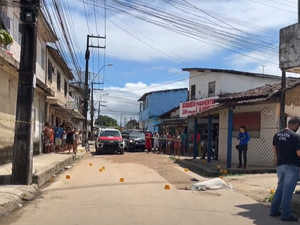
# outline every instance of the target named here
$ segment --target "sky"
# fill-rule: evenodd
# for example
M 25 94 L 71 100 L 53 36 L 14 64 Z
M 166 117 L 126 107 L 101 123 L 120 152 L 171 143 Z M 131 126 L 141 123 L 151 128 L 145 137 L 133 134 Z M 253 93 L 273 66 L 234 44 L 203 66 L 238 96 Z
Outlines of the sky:
M 279 75 L 281 74 L 278 63 L 279 29 L 297 22 L 297 4 L 296 0 L 281 1 L 277 0 L 182 0 L 117 0 L 107 0 L 106 9 L 106 19 L 104 19 L 105 12 L 103 0 L 67 0 L 71 14 L 71 22 L 75 28 L 72 38 L 76 40 L 76 56 L 80 62 L 80 67 L 84 70 L 85 66 L 84 53 L 86 46 L 87 34 L 106 36 L 106 39 L 91 39 L 91 45 L 106 45 L 106 49 L 91 49 L 91 57 L 88 70 L 96 74 L 102 69 L 95 81 L 104 83 L 96 87 L 103 90 L 95 91 L 95 104 L 101 97 L 101 113 L 112 117 L 119 121 L 121 113 L 128 119 L 134 117 L 138 120 L 139 105 L 137 101 L 144 93 L 159 90 L 188 87 L 188 72 L 182 72 L 181 68 L 195 67 L 228 69 Z M 151 14 L 139 11 L 126 5 L 136 6 L 137 1 L 155 9 Z M 168 19 L 176 22 L 168 22 L 164 19 L 156 17 L 159 13 L 168 13 Z M 101 68 L 108 64 L 114 65 Z

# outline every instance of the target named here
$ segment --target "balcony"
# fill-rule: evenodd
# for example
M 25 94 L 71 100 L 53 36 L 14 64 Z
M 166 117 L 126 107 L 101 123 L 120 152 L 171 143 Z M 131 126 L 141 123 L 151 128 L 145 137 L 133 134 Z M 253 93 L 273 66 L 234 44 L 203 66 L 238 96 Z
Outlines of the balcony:
M 78 109 L 78 107 L 74 99 L 69 95 L 67 97 L 66 108 L 71 109 Z

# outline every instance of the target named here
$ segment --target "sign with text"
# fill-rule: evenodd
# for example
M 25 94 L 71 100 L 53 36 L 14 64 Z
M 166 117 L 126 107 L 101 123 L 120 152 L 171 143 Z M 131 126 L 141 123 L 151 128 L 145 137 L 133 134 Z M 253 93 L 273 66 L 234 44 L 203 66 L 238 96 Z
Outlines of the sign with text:
M 212 97 L 214 98 L 209 98 L 196 100 L 180 103 L 180 117 L 187 117 L 191 115 L 199 113 L 212 107 L 216 104 L 215 101 L 218 98 L 216 97 Z

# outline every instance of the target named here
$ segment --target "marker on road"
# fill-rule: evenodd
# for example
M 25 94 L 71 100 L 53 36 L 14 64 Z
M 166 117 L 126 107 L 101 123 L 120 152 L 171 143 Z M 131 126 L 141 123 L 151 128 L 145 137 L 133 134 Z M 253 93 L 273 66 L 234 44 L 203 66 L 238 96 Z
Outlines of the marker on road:
M 70 175 L 66 175 L 66 179 L 71 179 L 71 176 Z
M 165 185 L 164 189 L 166 190 L 170 190 L 170 185 Z
M 103 170 L 101 169 L 99 169 L 99 172 L 103 172 Z
M 122 183 L 124 182 L 124 178 L 120 178 L 119 182 Z
M 102 166 L 102 170 L 105 170 L 105 166 Z
M 187 172 L 189 171 L 188 168 L 185 168 L 184 171 Z
M 89 163 L 89 166 L 92 166 L 92 163 Z

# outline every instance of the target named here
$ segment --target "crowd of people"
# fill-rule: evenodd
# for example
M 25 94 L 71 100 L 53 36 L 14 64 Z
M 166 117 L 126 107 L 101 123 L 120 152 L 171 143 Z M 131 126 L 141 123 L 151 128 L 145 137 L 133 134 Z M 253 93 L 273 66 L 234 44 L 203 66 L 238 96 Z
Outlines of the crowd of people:
M 193 153 L 194 139 L 194 134 L 192 131 L 189 136 L 189 140 L 187 142 L 187 136 L 186 134 L 183 130 L 179 129 L 174 134 L 170 132 L 163 132 L 160 134 L 156 132 L 155 131 L 152 136 L 151 132 L 147 130 L 145 136 L 146 141 L 145 143 L 145 147 L 148 153 L 152 151 L 159 152 L 163 154 L 167 154 L 172 155 L 179 157 L 187 154 L 191 157 Z M 200 144 L 200 134 L 197 134 L 197 143 Z
M 44 138 L 44 153 L 51 153 L 54 149 L 55 153 L 68 151 L 68 153 L 70 153 L 72 148 L 74 155 L 75 153 L 76 155 L 78 146 L 82 141 L 81 131 L 75 128 L 71 122 L 64 123 L 61 125 L 54 126 L 50 123 L 47 122 L 46 125 L 43 130 Z

